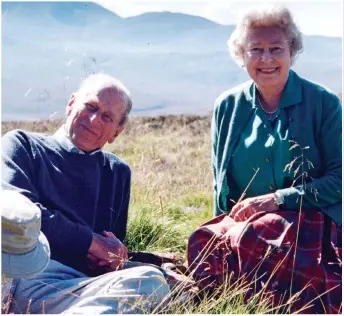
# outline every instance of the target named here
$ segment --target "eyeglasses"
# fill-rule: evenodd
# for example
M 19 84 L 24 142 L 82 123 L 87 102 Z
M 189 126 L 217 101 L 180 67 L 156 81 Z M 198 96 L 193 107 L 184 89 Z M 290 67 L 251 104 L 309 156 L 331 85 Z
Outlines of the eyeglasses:
M 267 52 L 274 57 L 277 57 L 282 55 L 286 52 L 287 48 L 283 45 L 281 44 L 277 44 L 279 45 L 273 45 L 269 47 L 263 47 L 259 45 L 255 46 L 251 46 L 249 49 L 245 50 L 249 57 L 261 57 Z

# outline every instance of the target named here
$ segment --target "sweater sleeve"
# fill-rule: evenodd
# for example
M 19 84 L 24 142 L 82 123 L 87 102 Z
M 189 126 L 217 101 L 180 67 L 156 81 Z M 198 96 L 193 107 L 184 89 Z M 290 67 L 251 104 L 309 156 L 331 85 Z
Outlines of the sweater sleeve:
M 126 165 L 125 172 L 125 179 L 123 186 L 123 192 L 122 201 L 119 213 L 119 215 L 115 223 L 113 223 L 114 230 L 114 234 L 115 234 L 117 238 L 123 242 L 126 236 L 127 229 L 128 213 L 130 197 L 131 179 L 131 172 L 130 168 Z
M 124 175 L 121 181 L 123 183 L 122 190 L 121 204 L 119 208 L 119 215 L 112 224 L 112 231 L 120 241 L 124 241 L 127 231 L 128 215 L 130 196 L 131 175 L 131 171 L 128 165 L 124 164 L 122 171 Z
M 300 185 L 294 187 L 278 190 L 283 196 L 286 209 L 298 209 L 300 206 L 300 198 L 302 195 L 302 207 L 306 209 L 319 208 L 326 207 L 341 202 L 342 198 L 341 192 L 342 178 L 342 150 L 341 146 L 342 140 L 342 110 L 339 98 L 331 94 L 328 94 L 323 108 L 321 127 L 319 135 L 320 151 L 322 155 L 323 167 L 325 171 L 323 176 L 305 184 L 304 186 Z
M 34 203 L 39 206 L 42 212 L 42 230 L 49 242 L 52 250 L 59 249 L 76 254 L 86 254 L 92 241 L 92 231 L 87 227 L 78 223 L 71 221 L 58 210 L 49 209 L 40 203 L 40 198 L 37 186 L 35 184 L 35 173 L 40 171 L 35 163 L 34 150 L 29 138 L 24 132 L 18 131 L 12 131 L 3 136 L 2 141 L 2 186 L 4 189 L 15 190 L 29 198 Z M 73 242 L 71 242 L 71 236 L 73 236 Z

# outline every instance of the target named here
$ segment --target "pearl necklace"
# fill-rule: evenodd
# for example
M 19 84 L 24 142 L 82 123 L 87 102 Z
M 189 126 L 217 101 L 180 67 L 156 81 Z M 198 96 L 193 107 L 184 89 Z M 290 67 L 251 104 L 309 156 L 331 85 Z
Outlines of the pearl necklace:
M 258 93 L 257 94 L 257 99 L 260 106 L 265 113 L 266 114 L 271 117 L 273 115 L 277 112 L 278 108 L 278 107 L 273 111 L 269 111 L 265 110 L 265 109 L 262 104 Z

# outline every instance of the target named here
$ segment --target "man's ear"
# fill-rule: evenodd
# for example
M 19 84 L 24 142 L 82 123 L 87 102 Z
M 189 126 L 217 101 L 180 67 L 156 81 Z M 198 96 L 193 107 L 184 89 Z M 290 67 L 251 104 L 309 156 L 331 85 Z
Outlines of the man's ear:
M 76 95 L 77 94 L 73 93 L 70 98 L 67 104 L 66 109 L 66 115 L 69 116 L 69 114 L 70 114 L 72 110 L 72 106 L 75 102 Z
M 120 134 L 124 129 L 125 127 L 125 125 L 121 126 L 119 126 L 116 131 L 114 135 L 113 136 L 109 138 L 108 143 L 110 143 L 110 144 L 114 142 L 114 141 Z

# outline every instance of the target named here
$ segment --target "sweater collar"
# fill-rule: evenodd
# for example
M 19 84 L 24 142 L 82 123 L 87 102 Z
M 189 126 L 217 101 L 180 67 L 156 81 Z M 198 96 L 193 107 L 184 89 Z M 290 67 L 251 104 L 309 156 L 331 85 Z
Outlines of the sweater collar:
M 101 149 L 97 149 L 93 151 L 89 152 L 85 152 L 80 149 L 74 145 L 67 133 L 65 127 L 65 125 L 62 125 L 54 134 L 53 136 L 62 146 L 64 148 L 68 151 L 79 154 L 83 155 L 90 154 L 88 155 L 93 155 L 99 152 L 101 152 Z
M 288 79 L 283 91 L 283 92 L 279 106 L 280 108 L 284 108 L 292 105 L 300 103 L 302 100 L 302 90 L 300 78 L 298 76 L 294 71 L 290 69 Z M 247 101 L 251 103 L 253 108 L 258 107 L 258 102 L 256 97 L 257 95 L 256 90 L 257 92 L 256 83 L 252 82 L 244 88 L 244 93 L 246 97 Z

